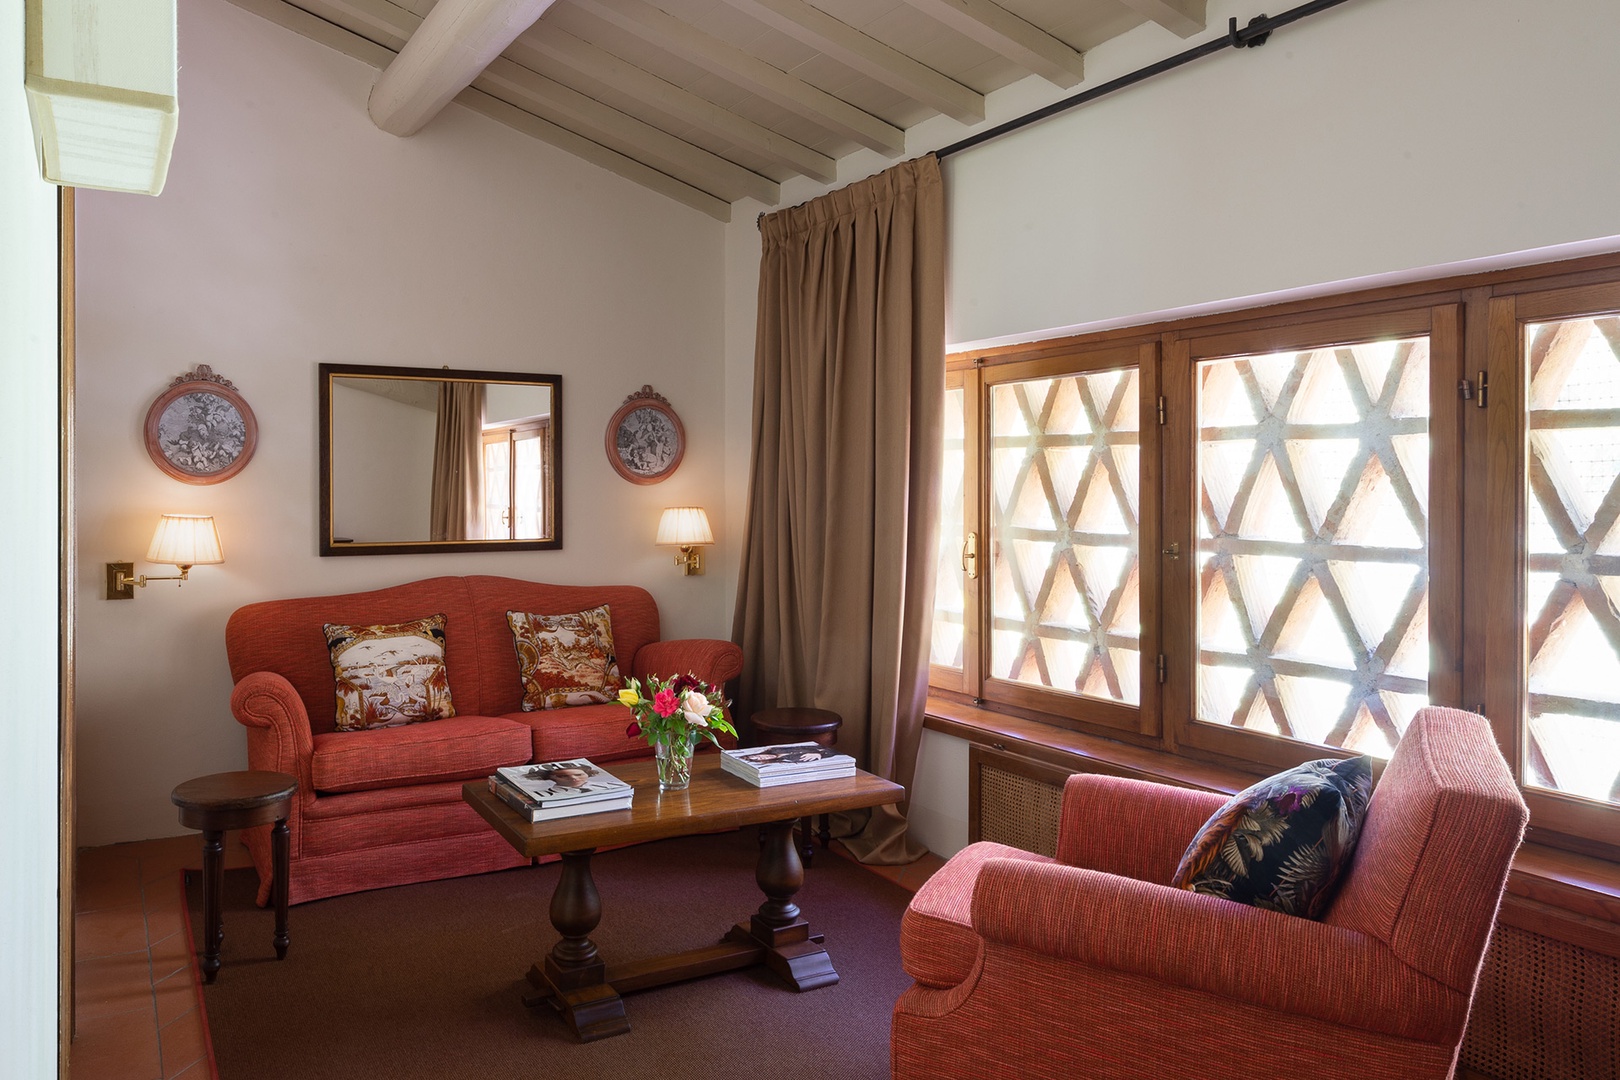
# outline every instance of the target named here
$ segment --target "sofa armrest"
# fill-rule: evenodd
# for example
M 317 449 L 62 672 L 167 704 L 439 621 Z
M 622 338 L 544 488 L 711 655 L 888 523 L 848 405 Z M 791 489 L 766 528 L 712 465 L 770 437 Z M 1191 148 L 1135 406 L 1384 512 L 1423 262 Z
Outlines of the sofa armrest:
M 1081 772 L 1068 778 L 1063 794 L 1056 856 L 1062 863 L 1159 884 L 1168 884 L 1181 858 L 1200 827 L 1226 801 L 1227 796 L 1143 781 Z
M 641 647 L 635 655 L 631 670 L 633 675 L 643 679 L 655 675 L 665 678 L 688 672 L 718 689 L 742 671 L 742 651 L 735 643 L 716 639 L 678 639 L 652 642 Z
M 1054 863 L 994 858 L 984 863 L 973 892 L 972 924 L 988 949 L 1008 945 L 1056 958 L 1190 988 L 1254 1006 L 1404 1038 L 1433 1042 L 1459 1038 L 1470 999 L 1402 963 L 1381 941 L 1350 930 L 1187 891 Z
M 287 773 L 298 778 L 300 802 L 312 799 L 311 770 L 313 738 L 305 705 L 288 680 L 281 675 L 269 672 L 255 672 L 244 677 L 234 688 L 231 700 L 232 714 L 247 730 L 249 766 L 253 769 Z

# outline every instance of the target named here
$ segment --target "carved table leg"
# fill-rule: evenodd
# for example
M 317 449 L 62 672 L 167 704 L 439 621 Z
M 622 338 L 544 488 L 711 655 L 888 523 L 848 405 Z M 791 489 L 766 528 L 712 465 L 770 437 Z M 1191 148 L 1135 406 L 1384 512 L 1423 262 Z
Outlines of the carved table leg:
M 271 832 L 273 888 L 276 918 L 273 942 L 278 960 L 284 959 L 289 948 L 288 919 L 290 856 L 289 848 L 290 832 L 285 817 L 277 820 Z
M 765 964 L 800 992 L 837 983 L 838 977 L 824 948 L 822 935 L 812 935 L 793 897 L 803 885 L 803 868 L 793 836 L 794 821 L 790 820 L 768 824 L 756 871 L 756 881 L 767 899 L 747 923 L 739 923 L 726 937 L 731 941 L 752 940 L 765 948 Z
M 831 839 L 830 826 L 830 814 L 824 813 L 819 816 L 819 831 L 818 835 L 821 847 L 825 851 L 830 844 Z
M 220 952 L 223 939 L 222 904 L 223 869 L 223 830 L 209 829 L 204 831 L 203 859 L 205 915 L 203 973 L 207 983 L 213 983 L 221 966 Z
M 590 1041 L 628 1032 L 629 1026 L 621 998 L 605 978 L 605 965 L 588 934 L 599 924 L 602 912 L 600 898 L 590 871 L 591 849 L 562 854 L 562 872 L 550 903 L 551 922 L 561 937 L 543 962 L 532 967 L 527 978 L 561 1014 L 580 1041 Z
M 800 820 L 799 826 L 801 847 L 799 852 L 802 864 L 806 868 L 811 867 L 814 854 L 814 834 L 811 817 L 807 816 Z

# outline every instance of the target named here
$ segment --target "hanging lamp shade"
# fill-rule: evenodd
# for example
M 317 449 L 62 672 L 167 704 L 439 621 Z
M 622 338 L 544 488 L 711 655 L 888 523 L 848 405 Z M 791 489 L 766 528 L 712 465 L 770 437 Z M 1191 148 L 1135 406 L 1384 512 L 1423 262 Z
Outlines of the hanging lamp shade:
M 43 179 L 61 185 L 157 195 L 164 186 L 177 127 L 177 0 L 25 0 L 25 88 Z

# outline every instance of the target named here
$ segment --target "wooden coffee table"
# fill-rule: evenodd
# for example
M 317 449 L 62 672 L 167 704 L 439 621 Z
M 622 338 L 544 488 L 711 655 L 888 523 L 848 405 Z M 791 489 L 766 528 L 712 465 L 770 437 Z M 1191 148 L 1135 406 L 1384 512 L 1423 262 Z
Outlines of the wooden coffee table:
M 531 967 L 526 978 L 539 991 L 527 1004 L 551 1003 L 582 1042 L 629 1032 L 621 995 L 674 982 L 763 964 L 800 992 L 837 983 L 838 977 L 822 944 L 825 936 L 812 932 L 793 898 L 803 884 L 803 868 L 791 834 L 795 820 L 810 814 L 843 811 L 899 802 L 903 787 L 861 770 L 854 777 L 759 789 L 721 769 L 718 755 L 702 754 L 694 762 L 690 788 L 679 792 L 659 792 L 654 761 L 612 763 L 607 770 L 637 789 L 632 808 L 531 824 L 518 816 L 478 781 L 463 786 L 463 798 L 523 856 L 562 855 L 562 872 L 550 904 L 550 920 L 561 937 L 548 955 Z M 588 936 L 600 922 L 603 907 L 590 871 L 591 854 L 598 848 L 716 831 L 751 825 L 767 826 L 755 878 L 766 899 L 754 914 L 733 926 L 719 943 L 646 960 L 608 964 Z

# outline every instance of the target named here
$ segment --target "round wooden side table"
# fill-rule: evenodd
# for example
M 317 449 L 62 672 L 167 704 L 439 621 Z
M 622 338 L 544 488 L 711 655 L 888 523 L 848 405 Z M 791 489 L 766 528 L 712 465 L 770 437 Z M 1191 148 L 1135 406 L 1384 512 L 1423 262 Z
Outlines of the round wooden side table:
M 787 707 L 757 711 L 752 715 L 751 721 L 759 743 L 812 741 L 822 746 L 833 747 L 843 720 L 839 714 L 830 710 L 804 707 Z M 814 851 L 811 821 L 808 816 L 801 819 L 801 860 L 806 867 L 810 866 Z M 829 814 L 820 814 L 819 837 L 823 850 L 831 841 Z
M 265 771 L 240 771 L 205 775 L 182 783 L 171 792 L 171 801 L 178 807 L 181 825 L 202 831 L 205 913 L 203 974 L 206 982 L 213 983 L 221 965 L 220 952 L 223 939 L 221 896 L 223 881 L 223 831 L 272 824 L 272 894 L 276 909 L 274 945 L 278 960 L 283 959 L 289 946 L 288 921 L 289 830 L 286 822 L 297 781 L 292 775 Z

